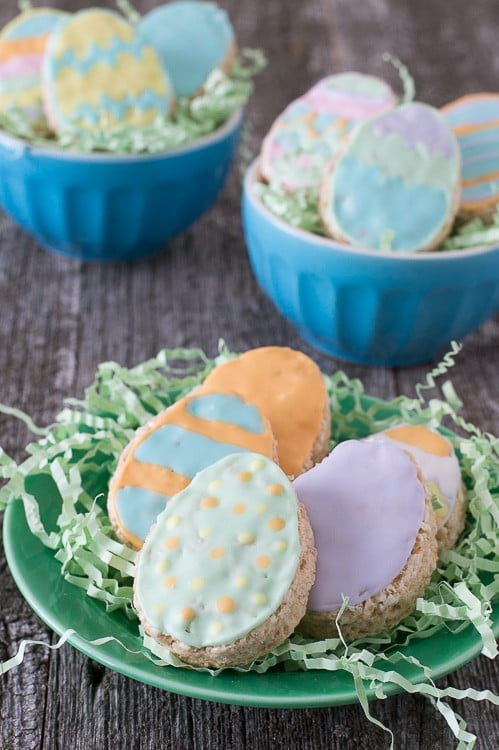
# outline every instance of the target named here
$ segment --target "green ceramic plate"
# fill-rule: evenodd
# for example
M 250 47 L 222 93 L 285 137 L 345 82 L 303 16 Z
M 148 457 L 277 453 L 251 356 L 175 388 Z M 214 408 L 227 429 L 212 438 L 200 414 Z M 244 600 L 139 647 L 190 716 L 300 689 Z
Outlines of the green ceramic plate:
M 84 591 L 66 582 L 60 575 L 60 566 L 51 553 L 28 529 L 21 500 L 8 505 L 4 518 L 3 533 L 6 556 L 12 574 L 22 594 L 39 617 L 59 635 L 69 628 L 76 628 L 79 634 L 69 637 L 70 643 L 85 654 L 116 671 L 148 684 L 188 696 L 221 702 L 264 707 L 314 707 L 346 704 L 358 701 L 352 679 L 347 673 L 315 671 L 289 673 L 274 671 L 262 674 L 227 671 L 216 677 L 204 673 L 154 665 L 143 656 L 130 654 L 113 642 L 100 646 L 91 645 L 90 640 L 113 635 L 131 650 L 140 650 L 141 643 L 136 624 L 119 613 L 107 614 L 100 603 L 86 596 Z M 445 631 L 427 639 L 413 642 L 403 650 L 432 668 L 434 679 L 448 674 L 479 654 L 482 643 L 476 631 L 471 627 L 451 636 Z M 402 673 L 411 681 L 418 680 L 418 672 L 406 665 Z M 495 633 L 499 636 L 499 605 L 494 610 Z M 396 686 L 389 686 L 387 692 L 398 693 Z

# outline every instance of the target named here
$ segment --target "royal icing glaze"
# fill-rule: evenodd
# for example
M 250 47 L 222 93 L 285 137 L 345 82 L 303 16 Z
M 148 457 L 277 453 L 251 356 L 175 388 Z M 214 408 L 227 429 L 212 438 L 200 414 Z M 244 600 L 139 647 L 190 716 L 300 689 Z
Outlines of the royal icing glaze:
M 319 369 L 311 359 L 302 353 L 283 347 L 261 347 L 247 352 L 215 368 L 207 377 L 201 391 L 208 389 L 224 392 L 235 392 L 257 406 L 269 420 L 276 440 L 279 464 L 289 477 L 299 474 L 310 455 L 318 436 L 323 428 L 328 399 L 324 380 Z
M 409 103 L 373 118 L 358 126 L 333 169 L 326 174 L 322 187 L 322 215 L 324 222 L 332 234 L 355 245 L 377 249 L 382 249 L 388 238 L 391 251 L 413 252 L 434 247 L 452 220 L 457 209 L 460 180 L 460 156 L 456 140 L 449 126 L 437 110 L 422 103 Z
M 386 83 L 374 77 L 352 72 L 327 77 L 316 84 L 304 95 L 290 104 L 273 124 L 262 146 L 260 169 L 266 180 L 291 192 L 301 188 L 319 187 L 326 164 L 335 157 L 346 136 L 357 123 L 395 106 L 395 95 Z
M 440 527 L 446 522 L 453 510 L 461 483 L 461 476 L 459 464 L 450 441 L 438 432 L 420 425 L 400 425 L 368 437 L 369 440 L 390 440 L 398 443 L 408 452 L 412 455 L 428 483 L 433 494 L 437 496 L 438 506 L 435 511 Z
M 112 480 L 108 500 L 110 513 L 123 537 L 136 548 L 140 548 L 152 524 L 171 496 L 183 489 L 199 471 L 230 454 L 247 450 L 273 457 L 274 440 L 271 430 L 256 407 L 233 394 L 212 392 L 201 394 L 199 391 L 180 400 L 154 419 L 140 431 L 128 448 Z
M 144 16 L 138 27 L 138 32 L 145 41 L 154 47 L 170 76 L 177 97 L 188 97 L 193 95 L 201 88 L 209 74 L 214 68 L 223 66 L 234 51 L 234 33 L 227 13 L 214 3 L 191 0 L 179 0 L 155 8 Z
M 462 163 L 462 190 L 460 208 L 461 213 L 477 213 L 491 211 L 499 202 L 499 94 L 482 93 L 462 97 L 442 108 L 443 115 L 454 130 L 460 148 Z
M 279 467 L 269 459 L 254 453 L 230 455 L 200 472 L 186 488 L 172 499 L 159 517 L 140 554 L 135 579 L 135 603 L 143 618 L 156 630 L 195 647 L 206 647 L 232 643 L 264 623 L 279 607 L 287 593 L 296 573 L 301 550 L 299 537 L 296 496 L 290 482 Z
M 355 605 L 378 593 L 397 577 L 407 562 L 423 520 L 425 509 L 425 490 L 418 478 L 415 465 L 403 450 L 392 441 L 363 441 L 349 440 L 338 445 L 327 458 L 294 481 L 294 487 L 299 499 L 305 506 L 313 531 L 318 555 L 316 579 L 310 593 L 308 610 L 320 612 L 336 611 L 342 604 L 343 597 L 348 597 L 349 605 Z
M 41 77 L 43 58 L 49 36 L 59 23 L 67 14 L 53 9 L 41 8 L 24 11 L 3 28 L 0 34 L 0 110 L 12 107 L 21 107 L 33 120 L 43 116 Z
M 49 40 L 43 67 L 44 89 L 49 119 L 56 129 L 110 129 L 119 124 L 147 125 L 159 117 L 167 117 L 173 103 L 173 94 L 170 81 L 155 51 L 138 36 L 132 26 L 114 12 L 98 9 L 90 9 L 76 13 L 60 23 Z

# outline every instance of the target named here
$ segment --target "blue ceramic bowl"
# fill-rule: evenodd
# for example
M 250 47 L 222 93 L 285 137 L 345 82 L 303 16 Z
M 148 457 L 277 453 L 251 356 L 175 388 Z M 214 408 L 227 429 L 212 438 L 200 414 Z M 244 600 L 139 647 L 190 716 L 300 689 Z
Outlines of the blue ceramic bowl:
M 246 174 L 243 195 L 243 223 L 252 268 L 262 288 L 283 315 L 295 325 L 305 340 L 328 354 L 363 364 L 405 366 L 435 359 L 448 350 L 451 340 L 460 340 L 499 310 L 499 245 L 466 250 L 403 255 L 390 254 L 368 249 L 359 249 L 294 228 L 269 212 L 256 197 L 253 189 L 258 165 L 254 162 Z
M 220 129 L 195 143 L 163 154 L 147 155 L 78 154 L 50 148 L 32 147 L 21 140 L 0 132 L 0 206 L 45 249 L 80 259 L 99 261 L 120 261 L 143 257 L 161 250 L 173 236 L 184 230 L 215 202 L 227 176 L 237 147 L 242 115 L 240 110 Z

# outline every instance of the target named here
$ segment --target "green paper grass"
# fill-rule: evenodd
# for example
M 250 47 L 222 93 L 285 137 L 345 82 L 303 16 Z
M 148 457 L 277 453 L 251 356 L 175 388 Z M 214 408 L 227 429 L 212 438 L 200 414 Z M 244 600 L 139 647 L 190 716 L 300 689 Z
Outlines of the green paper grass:
M 190 144 L 214 132 L 230 119 L 235 112 L 245 106 L 253 91 L 253 79 L 266 65 L 265 57 L 260 50 L 243 49 L 234 63 L 229 75 L 217 69 L 210 74 L 201 92 L 191 99 L 183 98 L 177 101 L 175 111 L 171 119 L 159 118 L 152 124 L 144 127 L 121 125 L 105 131 L 66 131 L 54 136 L 46 122 L 32 122 L 23 110 L 13 108 L 0 114 L 0 130 L 23 140 L 27 145 L 53 148 L 80 153 L 96 152 L 122 154 L 150 154 L 167 152 L 173 149 Z
M 366 689 L 370 688 L 379 699 L 387 696 L 394 688 L 427 696 L 446 720 L 457 738 L 459 750 L 471 750 L 475 741 L 462 720 L 446 703 L 445 698 L 488 700 L 499 705 L 499 698 L 489 691 L 440 689 L 432 682 L 429 668 L 399 650 L 415 639 L 427 638 L 445 629 L 451 633 L 472 625 L 480 636 L 483 654 L 493 659 L 497 654 L 491 616 L 492 602 L 499 598 L 499 439 L 464 421 L 457 412 L 461 404 L 449 381 L 442 386 L 444 398 L 425 401 L 423 393 L 451 368 L 460 347 L 456 346 L 416 389 L 415 397 L 400 396 L 386 403 L 366 396 L 361 381 L 349 378 L 341 371 L 325 376 L 331 402 L 332 446 L 347 438 L 361 438 L 401 422 L 439 427 L 446 418 L 462 435 L 443 429 L 457 451 L 470 505 L 466 531 L 454 550 L 442 552 L 436 573 L 413 613 L 394 630 L 346 645 L 341 637 L 314 642 L 295 635 L 264 658 L 239 670 L 263 673 L 278 664 L 286 670 L 308 670 L 347 671 L 353 678 L 359 701 L 368 719 L 379 724 L 369 711 Z M 30 530 L 52 551 L 61 565 L 61 575 L 72 584 L 83 589 L 87 595 L 100 600 L 107 611 L 120 610 L 140 628 L 132 601 L 132 576 L 136 553 L 116 539 L 105 509 L 108 484 L 121 453 L 138 427 L 203 381 L 216 364 L 235 356 L 222 345 L 219 358 L 209 360 L 201 350 L 163 350 L 154 358 L 129 370 L 112 362 L 101 364 L 83 399 L 68 399 L 54 424 L 45 429 L 36 427 L 26 415 L 6 407 L 0 407 L 5 414 L 22 418 L 40 438 L 27 446 L 27 458 L 18 465 L 4 452 L 0 453 L 0 474 L 8 481 L 0 492 L 0 508 L 18 497 L 22 500 Z M 49 530 L 43 524 L 37 499 L 29 492 L 30 479 L 41 474 L 49 475 L 57 489 L 52 502 L 59 502 L 58 519 Z M 156 664 L 189 668 L 143 632 L 143 655 Z M 21 663 L 26 643 L 22 644 L 19 653 L 0 667 L 0 674 Z M 404 677 L 403 667 L 409 665 L 416 668 L 421 677 L 415 684 Z M 95 646 L 114 639 L 111 631 L 108 638 L 96 640 Z M 64 634 L 60 644 L 74 631 Z

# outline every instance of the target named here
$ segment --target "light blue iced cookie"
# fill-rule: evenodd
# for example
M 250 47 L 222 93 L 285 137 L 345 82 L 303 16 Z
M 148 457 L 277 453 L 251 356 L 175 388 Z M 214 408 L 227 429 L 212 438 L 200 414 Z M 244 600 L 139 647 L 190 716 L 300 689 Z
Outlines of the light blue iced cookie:
M 435 249 L 447 235 L 457 212 L 460 194 L 460 157 L 458 145 L 450 127 L 436 109 L 422 103 L 409 103 L 375 117 L 357 127 L 339 159 L 326 174 L 321 189 L 321 215 L 328 234 L 356 246 L 400 252 L 413 252 Z
M 191 0 L 180 0 L 157 7 L 145 15 L 138 27 L 138 32 L 145 42 L 153 46 L 163 62 L 171 78 L 176 96 L 180 98 L 193 96 L 202 86 L 213 69 L 219 67 L 225 70 L 230 66 L 235 52 L 235 41 L 234 32 L 227 13 L 214 3 Z

